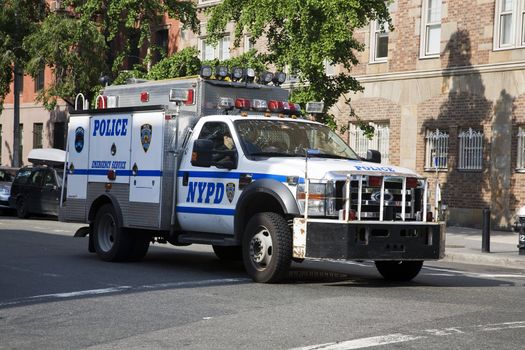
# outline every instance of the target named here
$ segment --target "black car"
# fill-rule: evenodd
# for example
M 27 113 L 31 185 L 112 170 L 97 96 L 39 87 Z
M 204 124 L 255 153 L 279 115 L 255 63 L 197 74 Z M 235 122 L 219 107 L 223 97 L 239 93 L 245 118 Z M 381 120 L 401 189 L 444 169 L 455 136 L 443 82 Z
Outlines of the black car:
M 13 182 L 9 199 L 9 206 L 16 209 L 18 217 L 22 218 L 26 218 L 33 214 L 45 214 L 58 216 L 58 211 L 60 199 L 63 169 L 50 167 L 43 165 L 29 166 L 20 168 Z

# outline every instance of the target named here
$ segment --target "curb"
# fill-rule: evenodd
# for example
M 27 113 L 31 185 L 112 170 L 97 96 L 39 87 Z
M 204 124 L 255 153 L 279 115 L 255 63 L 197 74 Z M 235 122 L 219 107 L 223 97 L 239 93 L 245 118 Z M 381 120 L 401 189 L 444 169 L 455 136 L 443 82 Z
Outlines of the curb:
M 481 265 L 502 267 L 516 269 L 520 269 L 525 270 L 525 259 L 521 258 L 514 258 L 506 256 L 505 257 L 499 256 L 489 255 L 495 253 L 470 254 L 472 253 L 446 252 L 445 257 L 442 261 L 447 262 L 462 263 L 466 264 Z

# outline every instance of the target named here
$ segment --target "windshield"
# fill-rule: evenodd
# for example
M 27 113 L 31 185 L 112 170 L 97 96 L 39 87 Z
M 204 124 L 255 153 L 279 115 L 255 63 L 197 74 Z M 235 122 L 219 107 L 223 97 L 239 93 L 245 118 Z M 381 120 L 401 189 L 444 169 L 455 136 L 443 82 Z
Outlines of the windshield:
M 248 157 L 264 156 L 271 157 L 294 157 L 299 156 L 304 157 L 306 150 L 314 150 L 309 152 L 309 156 L 314 157 L 336 158 L 347 159 L 359 159 L 356 153 L 334 132 L 327 127 L 319 124 L 301 122 L 274 120 L 237 120 L 234 124 L 241 141 L 242 148 Z

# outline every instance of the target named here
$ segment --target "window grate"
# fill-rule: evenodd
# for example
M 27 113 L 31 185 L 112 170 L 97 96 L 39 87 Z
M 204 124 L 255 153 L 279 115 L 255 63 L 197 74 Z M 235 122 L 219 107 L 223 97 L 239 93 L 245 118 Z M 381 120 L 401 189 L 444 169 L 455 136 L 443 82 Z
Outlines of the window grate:
M 476 131 L 471 128 L 467 130 L 463 131 L 458 135 L 459 143 L 459 155 L 458 170 L 482 170 L 483 154 L 483 132 L 479 131 Z
M 426 138 L 426 144 L 425 169 L 447 169 L 448 163 L 449 139 L 449 135 L 447 131 L 437 129 L 433 131 L 427 129 Z

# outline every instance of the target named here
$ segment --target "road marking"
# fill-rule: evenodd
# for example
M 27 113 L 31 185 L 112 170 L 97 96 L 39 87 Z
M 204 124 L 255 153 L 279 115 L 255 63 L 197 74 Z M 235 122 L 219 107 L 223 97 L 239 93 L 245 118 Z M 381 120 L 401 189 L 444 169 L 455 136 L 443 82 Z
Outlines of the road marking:
M 252 280 L 251 279 L 245 278 L 230 278 L 226 279 L 214 279 L 208 280 L 186 281 L 135 286 L 119 286 L 107 288 L 87 290 L 39 295 L 16 299 L 0 303 L 0 308 L 2 307 L 13 306 L 25 303 L 53 301 L 78 297 L 98 295 L 111 294 L 132 291 L 139 291 L 155 289 L 182 288 L 186 288 L 218 285 L 227 284 L 244 283 Z
M 334 343 L 329 343 L 305 347 L 290 349 L 293 350 L 343 350 L 360 349 L 370 347 L 399 343 L 411 341 L 419 339 L 424 338 L 423 336 L 415 336 L 397 333 L 388 335 L 364 338 Z
M 346 350 L 359 349 L 378 346 L 411 341 L 427 338 L 432 336 L 437 337 L 467 334 L 465 333 L 497 331 L 503 330 L 525 328 L 525 321 L 508 322 L 482 325 L 460 327 L 451 327 L 440 329 L 426 329 L 413 332 L 416 334 L 404 334 L 398 333 L 382 336 L 363 338 L 346 341 L 321 344 L 303 347 L 294 348 L 289 350 Z
M 468 277 L 479 278 L 525 278 L 525 274 L 499 274 L 481 273 L 471 272 L 456 270 L 442 268 L 430 267 L 424 267 L 423 270 L 436 271 L 439 273 L 450 274 L 460 275 Z M 428 275 L 434 275 L 432 274 L 427 274 Z

